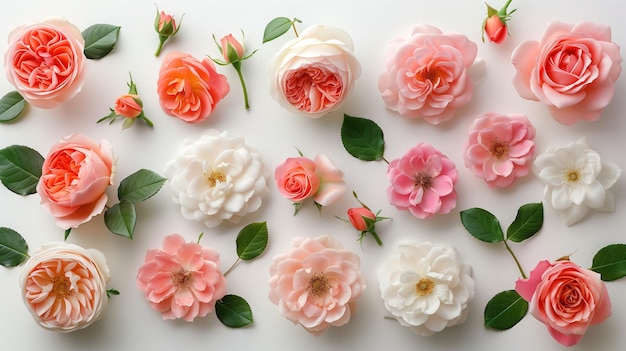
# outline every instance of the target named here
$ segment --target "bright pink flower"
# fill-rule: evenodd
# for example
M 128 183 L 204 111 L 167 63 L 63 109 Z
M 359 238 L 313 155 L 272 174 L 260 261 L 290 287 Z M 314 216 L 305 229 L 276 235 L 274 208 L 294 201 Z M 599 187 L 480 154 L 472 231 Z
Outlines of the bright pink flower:
M 528 279 L 517 280 L 515 289 L 530 305 L 529 310 L 531 314 L 541 322 L 545 324 L 553 338 L 562 345 L 569 346 L 577 344 L 581 339 L 590 325 L 601 323 L 611 315 L 611 303 L 605 284 L 598 273 L 582 268 L 566 259 L 552 263 L 545 260 L 538 263 Z
M 457 108 L 469 103 L 473 93 L 473 84 L 468 71 L 476 59 L 477 45 L 462 34 L 443 34 L 440 29 L 430 25 L 420 25 L 415 27 L 411 36 L 407 39 L 401 38 L 392 40 L 385 48 L 385 70 L 379 78 L 378 87 L 387 108 L 394 111 L 407 118 L 422 118 L 428 122 L 435 125 L 450 119 Z
M 347 213 L 349 218 L 350 222 L 355 229 L 359 231 L 366 231 L 368 228 L 364 218 L 369 218 L 375 220 L 376 216 L 372 211 L 367 208 L 363 207 L 356 208 L 350 208 Z
M 456 206 L 457 195 L 454 187 L 458 180 L 458 174 L 453 162 L 443 154 L 427 143 L 419 143 L 400 158 L 391 161 L 388 167 L 387 174 L 390 184 L 386 191 L 390 204 L 401 210 L 408 210 L 416 217 L 422 219 L 430 218 L 436 214 L 447 214 Z
M 540 41 L 527 41 L 520 44 L 512 53 L 512 62 L 517 72 L 513 81 L 515 89 L 522 98 L 541 102 L 547 105 L 550 113 L 555 120 L 566 125 L 572 125 L 581 120 L 596 121 L 613 98 L 615 89 L 614 85 L 621 72 L 622 58 L 618 44 L 611 42 L 611 31 L 609 25 L 587 22 L 574 25 L 553 21 L 549 25 Z
M 219 255 L 214 249 L 202 246 L 193 242 L 186 242 L 180 234 L 172 234 L 165 237 L 162 250 L 152 249 L 147 251 L 144 264 L 139 268 L 137 276 L 137 285 L 145 294 L 153 309 L 162 314 L 163 319 L 174 319 L 181 318 L 191 323 L 196 317 L 203 317 L 213 311 L 217 301 L 226 295 L 226 279 L 220 271 Z
M 477 117 L 469 128 L 469 137 L 463 148 L 465 166 L 476 176 L 485 180 L 490 187 L 506 187 L 512 184 L 517 178 L 525 176 L 530 172 L 535 148 L 535 129 L 526 116 L 518 114 L 505 115 L 494 113 L 487 113 Z
M 134 94 L 125 94 L 117 98 L 115 104 L 114 111 L 119 115 L 128 118 L 135 118 L 140 115 L 143 109 L 140 103 L 140 97 Z
M 360 270 L 360 260 L 357 255 L 344 249 L 338 241 L 329 236 L 322 236 L 315 238 L 296 237 L 292 240 L 289 250 L 285 253 L 275 256 L 270 267 L 270 288 L 269 299 L 278 306 L 280 313 L 295 324 L 299 324 L 315 336 L 321 334 L 331 326 L 340 326 L 348 323 L 355 310 L 357 301 L 366 287 L 366 281 Z

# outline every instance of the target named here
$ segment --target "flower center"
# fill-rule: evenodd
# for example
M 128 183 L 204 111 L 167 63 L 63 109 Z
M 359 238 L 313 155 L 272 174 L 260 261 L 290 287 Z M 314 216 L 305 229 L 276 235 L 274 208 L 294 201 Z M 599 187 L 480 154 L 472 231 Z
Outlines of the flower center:
M 212 170 L 207 179 L 210 185 L 210 187 L 215 187 L 218 183 L 226 181 L 226 176 L 224 172 L 221 168 L 217 168 L 219 169 Z
M 53 288 L 52 287 L 53 294 L 58 298 L 64 298 L 72 295 L 75 292 L 71 288 L 71 283 L 68 277 L 59 276 L 55 276 L 52 280 Z
M 431 279 L 427 278 L 421 278 L 416 284 L 416 294 L 419 296 L 426 296 L 431 294 L 434 288 L 435 284 Z
M 431 187 L 432 177 L 426 172 L 420 172 L 414 177 L 415 186 L 418 186 L 427 189 Z
M 330 288 L 330 285 L 328 279 L 324 273 L 315 273 L 311 278 L 308 285 L 307 289 L 308 293 L 316 297 L 320 297 L 326 294 Z
M 191 285 L 192 281 L 192 276 L 191 272 L 181 267 L 180 269 L 176 271 L 171 273 L 171 279 L 174 285 L 178 288 L 187 288 Z
M 568 183 L 578 183 L 580 180 L 580 174 L 578 170 L 567 170 L 564 175 L 565 181 Z
M 426 68 L 419 71 L 415 74 L 415 79 L 421 81 L 425 81 L 427 80 L 434 84 L 435 84 L 440 80 L 442 79 L 443 74 L 437 69 L 430 69 Z
M 502 142 L 496 139 L 497 140 L 492 141 L 489 152 L 494 158 L 499 160 L 504 158 L 508 155 L 509 149 L 509 145 Z

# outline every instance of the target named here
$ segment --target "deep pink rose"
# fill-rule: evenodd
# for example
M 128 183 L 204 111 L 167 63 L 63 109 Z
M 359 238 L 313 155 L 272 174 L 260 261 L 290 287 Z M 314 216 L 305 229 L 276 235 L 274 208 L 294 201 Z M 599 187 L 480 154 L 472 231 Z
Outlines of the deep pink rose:
M 387 108 L 394 111 L 407 118 L 422 118 L 428 122 L 435 125 L 450 119 L 457 108 L 469 103 L 473 93 L 473 84 L 468 71 L 476 59 L 477 45 L 462 34 L 445 34 L 439 29 L 430 25 L 417 25 L 409 38 L 398 38 L 389 42 L 385 49 L 385 71 L 379 76 L 378 87 Z
M 390 184 L 386 191 L 390 204 L 401 210 L 408 210 L 416 217 L 422 219 L 430 218 L 436 214 L 447 214 L 456 206 L 457 195 L 454 187 L 458 180 L 458 174 L 453 162 L 443 154 L 427 143 L 419 143 L 401 157 L 390 162 L 388 167 L 387 174 Z
M 81 89 L 85 79 L 84 66 L 86 59 L 84 53 L 84 40 L 80 30 L 75 26 L 63 18 L 54 17 L 38 22 L 25 24 L 13 30 L 9 35 L 8 41 L 9 45 L 5 55 L 5 61 L 4 65 L 8 80 L 30 105 L 41 108 L 53 108 L 75 96 Z
M 106 192 L 107 187 L 113 183 L 114 169 L 114 162 L 112 148 L 108 141 L 102 140 L 99 145 L 79 133 L 62 139 L 59 143 L 52 146 L 42 166 L 42 174 L 37 185 L 37 191 L 41 199 L 41 203 L 47 211 L 56 217 L 56 224 L 63 229 L 74 228 L 88 221 L 94 216 L 102 212 L 108 199 Z
M 609 25 L 587 22 L 574 25 L 553 21 L 549 25 L 540 41 L 527 41 L 520 44 L 512 53 L 512 62 L 517 72 L 513 81 L 514 87 L 522 98 L 541 102 L 547 105 L 550 113 L 555 120 L 566 125 L 572 125 L 581 120 L 595 121 L 599 118 L 603 110 L 612 100 L 614 93 L 614 84 L 621 72 L 622 57 L 619 50 L 619 46 L 611 41 L 611 31 Z
M 529 310 L 532 315 L 540 321 L 545 324 L 553 338 L 562 345 L 569 346 L 577 344 L 581 339 L 590 325 L 601 323 L 611 315 L 611 304 L 605 284 L 600 278 L 600 274 L 581 267 L 567 260 L 563 260 L 552 263 L 546 260 L 538 263 L 528 279 L 518 279 L 515 289 L 524 299 L 530 303 Z
M 355 229 L 359 231 L 366 231 L 368 228 L 365 218 L 369 218 L 375 221 L 376 215 L 372 211 L 364 207 L 360 207 L 356 208 L 350 208 L 347 213 L 350 222 Z
M 504 23 L 496 13 L 485 20 L 484 31 L 489 41 L 498 44 L 502 43 L 507 37 L 508 33 L 508 29 L 505 22 Z
M 114 111 L 119 115 L 128 118 L 135 118 L 141 114 L 143 110 L 139 96 L 132 94 L 125 94 L 117 98 L 115 104 Z

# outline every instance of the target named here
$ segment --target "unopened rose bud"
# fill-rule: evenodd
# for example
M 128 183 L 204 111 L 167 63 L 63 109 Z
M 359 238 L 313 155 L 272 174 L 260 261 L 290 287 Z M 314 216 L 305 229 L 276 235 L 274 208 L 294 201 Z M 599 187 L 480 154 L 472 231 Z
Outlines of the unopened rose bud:
M 368 230 L 368 226 L 364 218 L 370 218 L 374 220 L 376 219 L 376 215 L 368 209 L 363 207 L 356 208 L 351 208 L 347 211 L 350 222 L 355 229 L 359 231 L 364 231 Z
M 225 36 L 220 40 L 221 44 L 222 54 L 226 62 L 229 63 L 240 61 L 244 54 L 244 50 L 243 45 L 231 34 L 227 34 L 229 35 Z
M 135 118 L 142 113 L 142 104 L 140 99 L 137 95 L 131 94 L 124 94 L 116 100 L 114 109 L 116 114 L 128 118 Z
M 486 20 L 484 30 L 487 37 L 489 41 L 497 44 L 502 43 L 506 39 L 507 35 L 507 28 L 504 22 L 497 15 L 493 15 Z
M 169 38 L 173 36 L 178 32 L 180 28 L 180 24 L 177 26 L 175 19 L 171 15 L 157 9 L 157 12 L 154 23 L 154 27 L 159 36 L 159 44 L 155 53 L 155 56 L 159 56 L 160 53 L 164 44 Z

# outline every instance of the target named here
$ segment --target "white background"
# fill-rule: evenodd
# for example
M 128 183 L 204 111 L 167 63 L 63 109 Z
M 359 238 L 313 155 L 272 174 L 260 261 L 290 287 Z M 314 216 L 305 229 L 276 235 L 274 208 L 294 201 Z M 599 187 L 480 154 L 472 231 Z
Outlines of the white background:
M 106 138 L 113 144 L 118 170 L 116 182 L 109 190 L 111 204 L 115 203 L 118 181 L 142 167 L 161 173 L 166 162 L 176 156 L 178 146 L 185 137 L 196 137 L 211 127 L 242 136 L 262 154 L 271 190 L 261 209 L 238 224 L 224 224 L 213 230 L 183 218 L 165 186 L 156 196 L 138 206 L 138 223 L 133 241 L 108 233 L 101 214 L 72 232 L 69 241 L 105 252 L 113 275 L 108 288 L 117 288 L 122 294 L 112 299 L 103 319 L 84 330 L 63 334 L 46 331 L 35 324 L 22 302 L 17 280 L 22 267 L 0 269 L 0 347 L 13 350 L 260 349 L 332 350 L 336 349 L 461 350 L 565 350 L 550 337 L 544 326 L 529 315 L 511 330 L 499 332 L 483 328 L 483 309 L 488 300 L 499 291 L 512 289 L 519 272 L 503 246 L 483 243 L 470 236 L 461 225 L 458 211 L 479 206 L 496 214 L 505 230 L 522 204 L 542 201 L 542 186 L 531 174 L 505 190 L 490 189 L 464 167 L 461 151 L 469 125 L 476 116 L 487 111 L 526 114 L 537 128 L 537 152 L 575 141 L 584 135 L 606 161 L 614 162 L 626 170 L 625 145 L 626 78 L 623 73 L 616 85 L 615 98 L 598 121 L 565 126 L 553 121 L 544 105 L 519 98 L 511 82 L 515 71 L 509 59 L 513 49 L 524 40 L 538 40 L 551 19 L 572 23 L 590 20 L 611 25 L 614 42 L 623 47 L 626 43 L 625 6 L 622 1 L 513 1 L 511 8 L 518 8 L 510 24 L 511 36 L 500 46 L 481 42 L 481 23 L 487 11 L 483 1 L 379 1 L 370 3 L 341 1 L 158 1 L 159 8 L 184 19 L 179 34 L 167 43 L 160 58 L 153 56 L 158 40 L 152 25 L 156 11 L 154 1 L 18 1 L 0 11 L 0 38 L 6 38 L 10 30 L 24 22 L 62 15 L 82 29 L 99 22 L 122 26 L 116 49 L 104 59 L 88 62 L 87 80 L 80 95 L 53 110 L 31 108 L 15 123 L 0 125 L 0 147 L 23 143 L 44 155 L 61 137 L 80 132 L 95 140 Z M 240 295 L 251 304 L 255 320 L 254 326 L 229 330 L 211 314 L 194 322 L 164 321 L 149 305 L 135 285 L 135 277 L 147 249 L 160 247 L 163 237 L 176 232 L 193 241 L 204 231 L 203 244 L 215 247 L 221 254 L 223 271 L 235 260 L 235 235 L 247 223 L 267 220 L 270 236 L 269 248 L 258 260 L 240 264 L 228 277 L 229 293 Z M 377 79 L 383 68 L 383 47 L 390 38 L 409 35 L 414 24 L 429 23 L 445 31 L 462 32 L 478 44 L 478 56 L 487 61 L 487 79 L 476 88 L 471 105 L 458 110 L 452 121 L 436 126 L 418 120 L 408 121 L 386 109 L 377 89 Z M 316 23 L 339 26 L 351 34 L 363 72 L 343 109 L 316 121 L 286 112 L 269 96 L 267 62 L 292 33 L 261 46 L 264 25 L 277 16 L 300 17 L 299 30 Z M 368 286 L 350 323 L 315 337 L 283 318 L 267 297 L 270 258 L 286 250 L 293 236 L 314 236 L 329 234 L 360 255 Z M 397 243 L 406 239 L 453 244 L 462 258 L 473 266 L 476 290 L 467 322 L 430 337 L 420 337 L 385 317 L 375 272 Z M 386 197 L 386 165 L 381 162 L 362 162 L 349 155 L 342 146 L 339 133 L 343 114 L 374 119 L 385 132 L 385 158 L 392 160 L 420 141 L 431 143 L 454 161 L 460 174 L 457 206 L 452 213 L 421 221 L 388 205 Z M 207 122 L 190 125 L 164 114 L 158 104 L 156 81 L 162 56 L 177 49 L 201 58 L 205 55 L 220 56 L 211 38 L 232 33 L 239 38 L 242 29 L 246 35 L 245 47 L 260 50 L 242 65 L 250 96 L 250 110 L 245 112 L 240 84 L 232 67 L 217 67 L 231 83 L 231 91 Z M 626 189 L 623 176 L 612 189 L 616 202 L 617 213 L 594 212 L 570 228 L 563 225 L 555 212 L 546 207 L 544 228 L 535 238 L 513 246 L 527 274 L 539 260 L 571 255 L 574 262 L 589 268 L 594 253 L 608 244 L 625 242 Z M 297 155 L 296 147 L 311 158 L 320 152 L 329 155 L 344 172 L 349 191 L 339 202 L 323 209 L 321 216 L 309 201 L 296 216 L 292 216 L 292 204 L 280 196 L 273 182 L 273 169 L 286 158 Z M 15 229 L 26 238 L 32 252 L 45 242 L 63 239 L 63 232 L 39 204 L 38 195 L 21 197 L 0 186 L 0 225 Z M 619 350 L 626 342 L 623 326 L 626 321 L 626 281 L 607 282 L 613 305 L 613 316 L 600 325 L 592 326 L 579 345 L 570 349 L 585 350 Z M 154 130 L 140 123 L 121 133 L 121 120 L 112 125 L 94 123 L 109 112 L 117 96 L 126 92 L 130 71 L 137 86 L 147 114 L 155 123 Z M 380 248 L 368 237 L 360 248 L 352 227 L 334 218 L 357 204 L 350 194 L 353 189 L 367 205 L 394 219 L 377 224 L 384 246 Z M 14 90 L 6 79 L 0 79 L 0 93 Z M 0 52 L 6 52 L 6 39 L 1 39 Z M 493 7 L 500 7 L 505 1 L 492 1 Z

